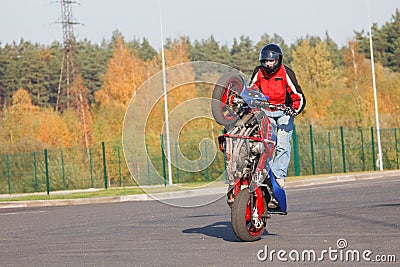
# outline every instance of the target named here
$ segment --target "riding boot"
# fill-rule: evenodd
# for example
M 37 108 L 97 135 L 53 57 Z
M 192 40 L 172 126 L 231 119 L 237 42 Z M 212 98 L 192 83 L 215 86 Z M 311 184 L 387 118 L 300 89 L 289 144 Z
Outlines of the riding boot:
M 231 208 L 232 206 L 234 201 L 234 197 L 233 193 L 234 185 L 230 185 L 228 186 L 227 199 L 227 203 Z

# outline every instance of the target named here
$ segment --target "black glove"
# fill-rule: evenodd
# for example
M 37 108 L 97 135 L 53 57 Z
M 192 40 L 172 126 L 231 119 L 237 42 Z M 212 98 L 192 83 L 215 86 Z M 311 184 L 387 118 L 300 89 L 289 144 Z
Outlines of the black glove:
M 293 116 L 293 117 L 298 115 L 299 114 L 290 107 L 286 107 L 286 109 L 284 111 L 285 115 Z

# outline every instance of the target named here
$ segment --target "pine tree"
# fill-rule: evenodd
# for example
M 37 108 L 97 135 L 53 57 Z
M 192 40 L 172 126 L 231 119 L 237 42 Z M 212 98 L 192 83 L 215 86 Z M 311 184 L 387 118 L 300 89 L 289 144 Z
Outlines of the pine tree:
M 190 53 L 190 61 L 203 61 L 216 62 L 229 65 L 231 61 L 231 57 L 230 52 L 226 45 L 224 46 L 220 46 L 219 41 L 218 43 L 212 34 L 209 38 L 200 41 L 196 40 L 192 49 L 188 49 Z
M 392 16 L 391 21 L 387 22 L 380 28 L 378 27 L 377 23 L 373 23 L 371 29 L 375 60 L 381 62 L 385 66 L 390 68 L 394 71 L 400 71 L 400 48 L 398 44 L 400 43 L 400 10 L 397 8 L 395 12 Z M 369 33 L 366 33 L 363 31 L 359 32 L 355 32 L 356 36 L 356 40 L 359 42 L 360 52 L 365 53 L 368 58 L 371 58 L 369 39 Z
M 235 37 L 231 50 L 232 61 L 230 65 L 235 68 L 249 75 L 251 74 L 254 68 L 258 63 L 258 55 L 252 43 L 252 42 L 248 36 L 240 36 L 240 42 L 238 42 Z
M 255 44 L 256 53 L 259 53 L 264 46 L 268 44 L 273 43 L 278 45 L 281 47 L 283 54 L 283 63 L 290 66 L 291 62 L 293 59 L 291 54 L 291 50 L 285 42 L 283 38 L 279 35 L 275 33 L 274 33 L 272 37 L 265 33 L 265 34 L 261 36 L 261 40 Z
M 328 33 L 326 31 L 324 43 L 326 44 L 330 55 L 330 59 L 332 63 L 334 68 L 338 68 L 342 66 L 343 62 L 342 54 L 341 54 L 338 46 L 330 36 Z
M 112 53 L 105 48 L 101 47 L 96 44 L 92 44 L 89 40 L 84 40 L 84 41 L 77 43 L 76 53 L 77 55 L 77 62 L 80 67 L 79 72 L 82 77 L 84 86 L 88 88 L 89 92 L 88 99 L 90 104 L 94 102 L 94 95 L 102 86 L 102 75 L 106 72 L 107 60 L 111 57 Z

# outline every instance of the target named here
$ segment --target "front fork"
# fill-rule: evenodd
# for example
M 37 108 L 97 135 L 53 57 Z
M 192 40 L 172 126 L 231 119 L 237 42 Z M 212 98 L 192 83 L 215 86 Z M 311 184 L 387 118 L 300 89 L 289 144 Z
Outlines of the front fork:
M 233 177 L 230 177 L 228 191 L 227 195 L 228 199 L 228 204 L 231 208 L 234 201 L 235 196 L 237 196 L 239 192 L 245 188 L 248 188 L 250 192 L 250 197 L 249 208 L 248 206 L 246 217 L 251 219 L 253 225 L 257 228 L 261 227 L 265 223 L 267 218 L 269 218 L 269 214 L 264 212 L 266 212 L 266 201 L 264 197 L 265 196 L 270 194 L 266 192 L 264 193 L 261 186 L 267 174 L 264 168 L 265 167 L 267 158 L 262 155 L 258 161 L 258 165 L 256 168 L 256 172 L 251 176 L 253 176 L 250 182 L 248 179 L 238 179 L 234 181 Z
M 257 186 L 256 184 L 252 182 L 249 187 L 250 193 L 250 205 L 249 209 L 251 221 L 255 228 L 259 229 L 260 228 L 266 224 L 266 219 L 269 218 L 268 214 L 263 214 L 266 210 L 266 205 L 261 187 Z

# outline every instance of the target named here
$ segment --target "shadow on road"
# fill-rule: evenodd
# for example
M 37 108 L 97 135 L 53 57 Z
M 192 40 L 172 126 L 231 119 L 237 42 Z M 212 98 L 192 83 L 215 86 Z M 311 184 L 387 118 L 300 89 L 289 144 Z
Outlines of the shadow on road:
M 241 242 L 235 235 L 232 229 L 231 222 L 229 221 L 223 221 L 221 222 L 216 222 L 212 224 L 204 226 L 205 227 L 193 228 L 187 229 L 182 231 L 183 233 L 192 234 L 203 234 L 208 236 L 217 238 L 221 238 L 226 241 L 233 242 Z M 263 235 L 268 235 L 267 231 L 264 231 Z
M 184 233 L 193 234 L 202 234 L 213 237 L 217 238 L 221 238 L 226 241 L 235 242 L 240 242 L 240 241 L 235 235 L 233 231 L 231 226 L 231 222 L 227 221 L 223 221 L 225 222 L 216 222 L 210 225 L 207 225 L 203 227 L 197 228 L 192 228 L 181 231 Z

